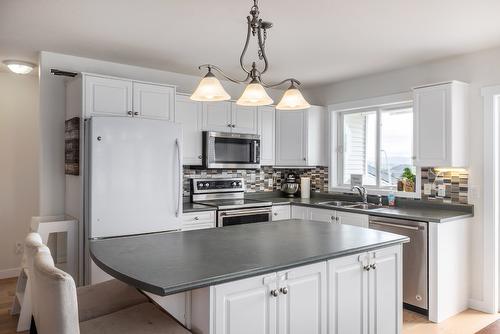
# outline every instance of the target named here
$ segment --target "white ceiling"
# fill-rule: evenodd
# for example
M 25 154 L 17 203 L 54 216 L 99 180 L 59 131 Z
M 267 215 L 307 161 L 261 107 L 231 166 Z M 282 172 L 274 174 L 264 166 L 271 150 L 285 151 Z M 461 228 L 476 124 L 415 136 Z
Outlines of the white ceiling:
M 260 0 L 261 18 L 273 22 L 267 45 L 267 52 L 271 65 L 266 77 L 268 81 L 293 76 L 309 86 L 331 82 L 411 65 L 431 60 L 488 48 L 500 45 L 500 0 L 354 0 Z M 191 74 L 198 74 L 197 65 L 207 63 L 218 64 L 235 76 L 241 76 L 238 62 L 246 31 L 246 18 L 252 0 L 148 0 L 134 1 L 110 0 L 0 0 L 0 60 L 12 58 L 36 61 L 38 51 L 43 50 L 94 58 Z

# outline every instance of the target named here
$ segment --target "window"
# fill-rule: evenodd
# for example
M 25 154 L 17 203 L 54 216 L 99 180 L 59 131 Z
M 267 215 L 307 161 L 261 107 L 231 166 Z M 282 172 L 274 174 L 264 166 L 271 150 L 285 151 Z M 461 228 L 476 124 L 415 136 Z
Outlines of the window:
M 402 104 L 389 107 L 377 107 L 366 109 L 360 109 L 341 113 L 339 119 L 339 143 L 338 158 L 339 182 L 341 186 L 349 186 L 351 174 L 363 174 L 363 183 L 368 187 L 396 191 L 416 192 L 416 169 L 412 164 L 413 132 L 413 110 L 411 104 Z

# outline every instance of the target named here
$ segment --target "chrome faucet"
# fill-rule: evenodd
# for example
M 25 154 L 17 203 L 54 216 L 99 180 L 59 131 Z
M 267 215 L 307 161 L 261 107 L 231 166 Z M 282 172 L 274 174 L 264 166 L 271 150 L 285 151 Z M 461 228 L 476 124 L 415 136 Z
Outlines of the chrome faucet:
M 351 189 L 351 191 L 357 190 L 362 198 L 363 199 L 363 203 L 366 204 L 368 203 L 367 195 L 367 191 L 365 187 L 363 186 L 353 186 Z

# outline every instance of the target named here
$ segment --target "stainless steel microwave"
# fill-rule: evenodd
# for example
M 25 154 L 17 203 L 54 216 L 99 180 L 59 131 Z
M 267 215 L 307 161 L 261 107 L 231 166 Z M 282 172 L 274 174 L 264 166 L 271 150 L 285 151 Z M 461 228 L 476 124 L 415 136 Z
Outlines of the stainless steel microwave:
M 256 169 L 260 168 L 260 136 L 251 134 L 227 133 L 219 132 L 203 131 L 203 165 L 205 168 L 220 169 Z

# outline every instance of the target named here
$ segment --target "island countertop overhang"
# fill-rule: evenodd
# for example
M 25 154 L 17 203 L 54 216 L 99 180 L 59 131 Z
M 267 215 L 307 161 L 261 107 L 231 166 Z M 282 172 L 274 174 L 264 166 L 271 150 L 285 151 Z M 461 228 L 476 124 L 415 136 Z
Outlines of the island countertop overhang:
M 407 237 L 358 227 L 303 220 L 287 220 L 277 222 L 253 224 L 183 232 L 163 233 L 95 240 L 90 240 L 90 254 L 94 262 L 103 270 L 114 277 L 145 291 L 162 296 L 288 269 L 299 266 L 372 250 L 410 241 Z

